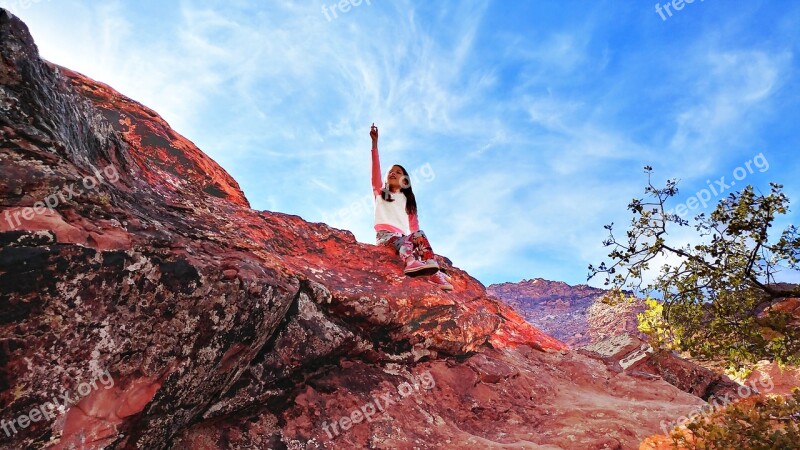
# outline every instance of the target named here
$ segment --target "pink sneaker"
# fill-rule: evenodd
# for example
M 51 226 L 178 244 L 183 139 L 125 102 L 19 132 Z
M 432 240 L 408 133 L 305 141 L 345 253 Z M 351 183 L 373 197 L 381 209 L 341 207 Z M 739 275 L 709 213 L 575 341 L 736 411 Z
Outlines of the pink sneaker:
M 405 265 L 404 274 L 411 276 L 430 275 L 436 273 L 439 269 L 438 264 L 434 261 L 429 261 L 423 262 L 415 259 Z
M 447 291 L 453 291 L 453 285 L 449 281 L 450 277 L 443 272 L 440 271 L 431 276 L 431 281 L 439 286 L 442 290 Z

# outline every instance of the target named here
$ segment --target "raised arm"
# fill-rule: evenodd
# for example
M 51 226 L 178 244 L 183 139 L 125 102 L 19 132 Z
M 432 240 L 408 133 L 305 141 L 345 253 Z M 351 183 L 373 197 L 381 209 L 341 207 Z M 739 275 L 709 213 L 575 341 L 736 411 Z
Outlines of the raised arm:
M 378 149 L 378 128 L 373 124 L 370 132 L 370 136 L 372 140 L 372 148 L 371 152 L 372 160 L 372 186 L 374 195 L 379 195 L 383 186 L 380 165 Z

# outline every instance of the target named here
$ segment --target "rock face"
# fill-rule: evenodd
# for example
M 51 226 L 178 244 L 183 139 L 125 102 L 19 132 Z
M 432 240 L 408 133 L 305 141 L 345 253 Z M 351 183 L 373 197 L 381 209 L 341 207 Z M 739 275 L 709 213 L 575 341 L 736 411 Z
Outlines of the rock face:
M 642 438 L 656 433 L 660 422 L 682 415 L 704 402 L 657 379 L 647 381 L 611 371 L 600 361 L 569 351 L 566 345 L 531 326 L 510 307 L 488 295 L 481 283 L 440 256 L 439 261 L 452 277 L 456 292 L 447 295 L 425 280 L 405 277 L 397 258 L 387 249 L 357 242 L 351 233 L 285 214 L 253 211 L 235 181 L 190 142 L 173 131 L 156 113 L 100 83 L 42 60 L 25 25 L 3 9 L 0 13 L 0 359 L 0 447 L 5 448 L 493 448 L 510 445 L 520 448 L 634 448 Z
M 422 362 L 411 368 L 399 366 L 380 367 L 355 361 L 344 361 L 325 376 L 304 386 L 291 404 L 277 414 L 266 410 L 249 421 L 224 419 L 220 422 L 200 424 L 181 434 L 174 447 L 180 449 L 214 449 L 221 442 L 228 442 L 232 448 L 282 448 L 279 442 L 288 442 L 288 448 L 484 449 L 489 448 L 556 449 L 635 449 L 645 437 L 643 429 L 659 430 L 663 420 L 672 420 L 705 403 L 657 379 L 650 380 L 615 374 L 607 370 L 601 362 L 573 353 L 563 355 L 532 350 L 524 345 L 514 349 L 487 350 L 460 361 L 456 359 L 439 359 Z M 384 410 L 371 415 L 369 424 L 363 420 L 348 430 L 342 430 L 341 419 L 359 411 L 370 411 L 376 398 Z M 394 402 L 387 405 L 381 398 L 390 393 Z M 339 420 L 336 430 L 331 424 Z
M 767 324 L 762 322 L 765 321 L 770 313 L 778 313 L 785 314 L 787 321 L 786 326 L 791 328 L 800 329 L 800 298 L 780 298 L 773 301 L 762 304 L 756 311 L 756 316 L 758 321 L 765 325 Z
M 763 393 L 786 396 L 791 395 L 793 389 L 800 387 L 800 368 L 788 366 L 782 367 L 777 363 L 764 360 L 757 363 L 751 372 L 743 382 L 744 385 L 755 386 Z
M 608 291 L 584 285 L 569 286 L 567 283 L 536 278 L 515 283 L 494 284 L 487 287 L 488 292 L 504 301 L 522 314 L 525 319 L 547 333 L 574 347 L 600 342 L 618 335 L 629 333 L 643 337 L 637 328 L 636 315 L 645 309 L 642 303 L 624 303 L 610 305 L 600 301 Z
M 605 340 L 579 348 L 580 353 L 603 360 L 613 371 L 624 371 L 628 374 L 647 378 L 658 377 L 683 391 L 699 397 L 708 402 L 716 398 L 736 397 L 736 392 L 742 386 L 726 376 L 715 372 L 683 358 L 671 351 L 661 349 L 655 350 L 645 341 L 632 334 L 621 334 Z

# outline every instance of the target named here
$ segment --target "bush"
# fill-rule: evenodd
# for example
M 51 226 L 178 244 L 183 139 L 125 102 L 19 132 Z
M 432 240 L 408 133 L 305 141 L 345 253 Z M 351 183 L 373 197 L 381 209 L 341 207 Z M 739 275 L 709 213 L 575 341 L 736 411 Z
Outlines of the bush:
M 674 430 L 671 434 L 673 448 L 696 450 L 726 449 L 800 449 L 800 389 L 796 388 L 790 397 L 758 397 L 752 402 L 742 402 L 736 403 L 709 417 L 699 417 L 685 426 L 686 430 L 680 429 Z
M 627 206 L 634 216 L 623 240 L 616 238 L 612 224 L 604 226 L 610 234 L 603 244 L 610 248 L 611 263 L 589 266 L 589 279 L 601 273 L 605 275 L 605 283 L 620 291 L 625 287 L 663 299 L 659 305 L 652 299 L 641 317 L 642 331 L 650 335 L 657 344 L 669 345 L 702 358 L 725 359 L 730 366 L 741 367 L 762 359 L 795 364 L 800 363 L 800 330 L 789 326 L 789 315 L 774 312 L 765 307 L 784 297 L 800 296 L 798 287 L 773 283 L 778 272 L 790 276 L 800 271 L 800 234 L 795 226 L 789 226 L 776 238 L 769 235 L 776 216 L 788 213 L 789 199 L 781 192 L 782 186 L 772 183 L 769 195 L 757 194 L 751 185 L 722 199 L 710 215 L 700 214 L 693 219 L 699 244 L 679 246 L 669 241 L 669 231 L 690 225 L 688 221 L 666 209 L 667 201 L 678 193 L 676 180 L 668 180 L 665 187 L 656 189 L 651 180 L 652 168 L 645 167 L 648 178 L 645 193 L 650 199 L 635 199 Z M 643 281 L 656 257 L 670 257 L 671 264 L 664 264 L 650 284 Z
M 646 335 L 651 346 L 657 349 L 673 349 L 678 347 L 676 338 L 672 334 L 669 326 L 663 319 L 663 304 L 652 298 L 648 298 L 644 300 L 647 308 L 641 313 L 637 314 L 638 326 L 638 330 Z

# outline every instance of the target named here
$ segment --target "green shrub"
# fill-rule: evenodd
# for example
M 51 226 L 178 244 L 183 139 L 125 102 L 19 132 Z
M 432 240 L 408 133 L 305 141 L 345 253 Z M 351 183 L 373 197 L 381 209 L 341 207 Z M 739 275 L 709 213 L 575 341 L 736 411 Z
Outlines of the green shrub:
M 766 449 L 782 450 L 800 449 L 800 389 L 795 388 L 792 395 L 787 397 L 758 397 L 752 402 L 741 402 L 733 404 L 721 411 L 707 417 L 701 416 L 685 426 L 686 430 L 680 429 L 674 430 L 671 434 L 673 448 L 694 450 L 729 449 L 755 450 Z
M 800 296 L 800 287 L 774 284 L 776 273 L 791 277 L 800 273 L 800 233 L 796 227 L 788 226 L 777 238 L 769 233 L 777 215 L 788 213 L 789 199 L 781 192 L 782 186 L 772 183 L 769 195 L 757 194 L 751 185 L 722 199 L 710 215 L 698 214 L 691 226 L 697 230 L 697 244 L 682 246 L 670 241 L 670 231 L 690 226 L 690 222 L 666 209 L 668 200 L 678 193 L 676 180 L 668 180 L 664 188 L 656 188 L 651 181 L 652 168 L 645 167 L 649 182 L 644 192 L 650 199 L 634 199 L 627 207 L 634 215 L 623 239 L 614 235 L 613 224 L 604 226 L 610 234 L 603 244 L 610 248 L 611 262 L 589 267 L 589 279 L 601 273 L 605 275 L 605 284 L 619 291 L 626 287 L 661 299 L 661 305 L 652 300 L 640 318 L 640 327 L 654 340 L 653 345 L 668 345 L 704 359 L 724 359 L 729 367 L 740 368 L 762 359 L 800 364 L 800 329 L 791 326 L 788 314 L 759 314 L 769 302 L 785 297 Z M 650 266 L 657 258 L 670 261 L 652 272 Z M 651 274 L 653 281 L 644 282 Z

